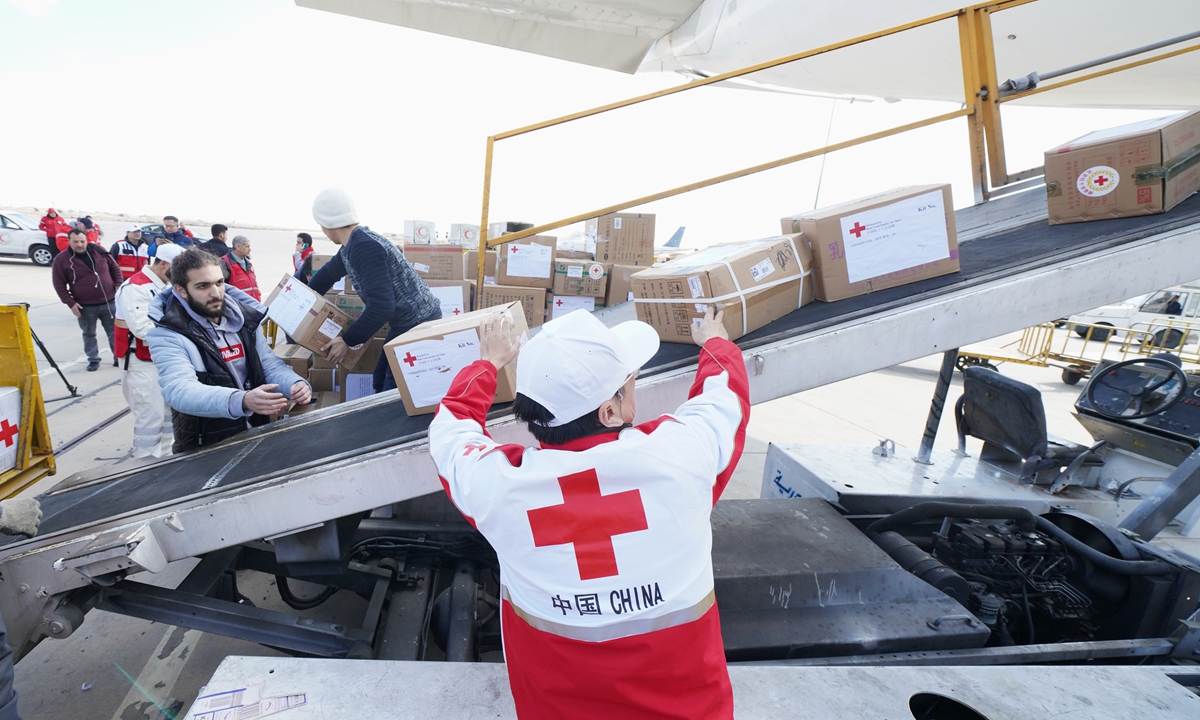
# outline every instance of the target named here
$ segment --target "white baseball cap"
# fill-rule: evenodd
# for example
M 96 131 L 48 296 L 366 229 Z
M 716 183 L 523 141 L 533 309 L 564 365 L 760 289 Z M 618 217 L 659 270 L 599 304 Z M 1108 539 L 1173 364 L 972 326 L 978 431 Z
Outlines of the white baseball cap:
M 577 310 L 543 325 L 541 331 L 522 347 L 518 355 L 517 391 L 542 405 L 554 416 L 547 426 L 559 427 L 596 410 L 607 400 L 611 399 L 630 377 L 652 358 L 659 348 L 659 337 L 652 327 L 639 321 L 624 322 L 610 329 L 585 310 Z
M 138 224 L 134 223 L 128 223 L 125 229 L 125 233 L 133 232 L 142 230 Z
M 158 245 L 155 255 L 156 259 L 170 263 L 185 251 L 185 248 L 179 245 L 170 243 Z

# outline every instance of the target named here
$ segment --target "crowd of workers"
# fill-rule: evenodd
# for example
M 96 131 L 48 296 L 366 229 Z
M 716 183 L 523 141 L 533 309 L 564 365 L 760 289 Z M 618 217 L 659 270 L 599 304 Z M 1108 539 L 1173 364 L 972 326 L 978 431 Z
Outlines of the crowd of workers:
M 547 322 L 533 339 L 517 338 L 508 320 L 495 317 L 480 330 L 480 360 L 459 371 L 429 428 L 429 448 L 446 492 L 461 512 L 494 545 L 501 565 L 502 625 L 510 685 L 519 717 L 732 718 L 733 702 L 714 597 L 709 514 L 734 472 L 742 452 L 749 415 L 749 385 L 741 350 L 728 340 L 721 313 L 712 308 L 691 330 L 700 351 L 699 370 L 688 399 L 676 412 L 635 426 L 637 371 L 659 350 L 656 330 L 635 320 L 610 329 L 584 310 Z M 109 251 L 89 236 L 95 225 L 68 229 L 66 246 L 53 263 L 54 287 L 79 321 L 91 370 L 99 368 L 95 324 L 101 322 L 123 373 L 123 389 L 135 416 L 134 456 L 153 456 L 205 447 L 267 422 L 270 415 L 311 399 L 313 389 L 273 352 L 261 328 L 266 315 L 249 258 L 249 240 L 215 224 L 207 242 L 190 237 L 174 218 L 165 218 L 164 232 L 147 241 L 134 223 Z M 300 233 L 293 261 L 296 275 L 321 295 L 347 275 L 366 306 L 360 317 L 320 351 L 334 363 L 388 325 L 387 340 L 441 315 L 439 303 L 396 246 L 361 223 L 346 192 L 333 187 L 317 195 L 312 217 L 340 251 L 313 274 L 311 237 Z M 518 360 L 514 412 L 538 442 L 538 447 L 497 444 L 484 429 L 501 368 Z M 0 505 L 0 531 L 35 533 L 39 512 L 33 507 Z M 636 610 L 627 593 L 614 621 L 597 592 L 610 586 L 643 589 Z M 0 718 L 8 701 L 16 717 L 9 658 L 0 655 Z M 397 386 L 384 356 L 374 375 L 376 392 Z M 587 667 L 587 674 L 563 673 L 564 667 Z

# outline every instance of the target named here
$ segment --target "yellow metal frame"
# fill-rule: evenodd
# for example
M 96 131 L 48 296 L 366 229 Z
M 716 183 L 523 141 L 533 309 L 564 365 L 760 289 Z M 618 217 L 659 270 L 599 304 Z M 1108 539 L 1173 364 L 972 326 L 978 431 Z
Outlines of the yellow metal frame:
M 987 201 L 994 190 L 1043 174 L 1041 167 L 1010 174 L 1006 164 L 1000 104 L 1199 50 L 1198 45 L 1000 97 L 990 14 L 1039 1 L 1035 0 L 992 0 L 751 66 L 674 87 L 492 135 L 486 140 L 477 276 L 484 278 L 487 249 L 607 214 L 642 205 L 858 145 L 962 117 L 967 118 L 972 181 L 976 204 Z M 489 219 L 495 142 L 504 140 L 773 68 L 951 19 L 957 18 L 965 98 L 962 109 L 731 172 L 575 215 L 495 238 L 489 238 Z M 483 282 L 477 284 L 477 306 L 482 306 Z
M 0 499 L 13 497 L 46 476 L 57 472 L 38 373 L 32 336 L 25 305 L 0 305 L 0 386 L 20 388 L 22 405 L 18 438 L 16 467 L 0 474 Z

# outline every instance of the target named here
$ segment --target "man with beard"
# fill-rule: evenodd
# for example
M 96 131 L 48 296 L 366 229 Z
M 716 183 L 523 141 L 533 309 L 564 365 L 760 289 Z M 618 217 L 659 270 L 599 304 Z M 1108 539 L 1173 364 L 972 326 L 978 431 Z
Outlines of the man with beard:
M 171 290 L 161 292 L 153 301 L 148 315 L 156 327 L 147 334 L 151 354 L 159 374 L 159 383 L 165 400 L 172 409 L 175 453 L 211 445 L 253 427 L 268 423 L 271 414 L 283 411 L 289 403 L 306 404 L 311 401 L 311 387 L 272 352 L 260 327 L 267 309 L 244 292 L 226 285 L 220 261 L 215 256 L 197 248 L 189 248 L 171 262 Z

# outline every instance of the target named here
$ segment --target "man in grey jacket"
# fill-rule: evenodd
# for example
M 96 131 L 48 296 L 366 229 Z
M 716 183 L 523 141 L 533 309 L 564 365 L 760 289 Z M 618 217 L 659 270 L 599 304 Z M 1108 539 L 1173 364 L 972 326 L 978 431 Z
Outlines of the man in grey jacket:
M 164 291 L 155 298 L 148 314 L 156 327 L 146 334 L 164 398 L 172 410 L 175 453 L 213 444 L 253 427 L 268 423 L 270 415 L 285 409 L 289 401 L 302 405 L 311 401 L 311 387 L 274 354 L 260 328 L 267 310 L 243 291 L 225 285 L 223 270 L 217 257 L 198 248 L 189 248 L 171 263 L 171 292 Z M 287 387 L 286 394 L 276 391 Z

